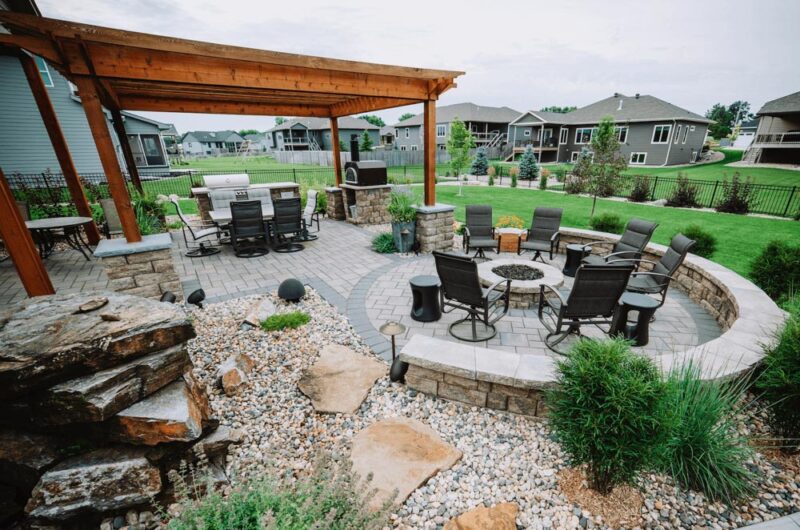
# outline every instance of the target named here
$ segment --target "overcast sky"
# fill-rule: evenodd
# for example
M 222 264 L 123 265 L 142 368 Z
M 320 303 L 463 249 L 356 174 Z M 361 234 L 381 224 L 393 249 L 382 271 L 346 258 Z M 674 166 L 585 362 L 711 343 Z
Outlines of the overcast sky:
M 521 111 L 552 105 L 585 105 L 619 92 L 651 94 L 702 115 L 715 102 L 749 101 L 755 111 L 766 101 L 800 90 L 800 31 L 800 0 L 727 0 L 721 3 L 698 0 L 643 0 L 451 1 L 424 0 L 327 2 L 322 0 L 247 2 L 196 0 L 38 0 L 42 15 L 125 29 L 264 49 L 364 61 L 465 71 L 456 88 L 442 95 L 440 105 L 468 101 L 481 105 L 506 106 Z M 260 117 L 166 113 L 140 113 L 175 124 L 179 131 L 253 128 L 264 131 L 274 125 L 274 118 Z M 389 125 L 404 111 L 420 112 L 417 106 L 378 112 Z

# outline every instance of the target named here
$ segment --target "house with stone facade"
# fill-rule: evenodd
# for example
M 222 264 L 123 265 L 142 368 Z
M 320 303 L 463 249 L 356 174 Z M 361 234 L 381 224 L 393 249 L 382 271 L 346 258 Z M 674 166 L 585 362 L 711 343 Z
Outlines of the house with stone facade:
M 267 135 L 271 135 L 271 140 L 275 150 L 282 151 L 332 151 L 332 137 L 329 119 L 310 117 L 289 119 L 267 131 Z M 348 117 L 338 117 L 339 137 L 343 142 L 348 143 L 352 135 L 361 136 L 366 130 L 372 140 L 374 146 L 381 146 L 380 128 L 360 118 Z
M 610 116 L 615 121 L 622 154 L 631 166 L 665 166 L 695 163 L 703 150 L 708 126 L 713 121 L 654 96 L 637 94 L 631 97 L 616 92 L 612 96 L 568 113 L 529 111 L 521 114 L 509 124 L 508 131 L 509 142 L 512 147 L 509 160 L 521 154 L 528 146 L 532 147 L 539 161 L 543 163 L 574 162 L 583 148 L 588 148 L 598 125 L 603 118 Z

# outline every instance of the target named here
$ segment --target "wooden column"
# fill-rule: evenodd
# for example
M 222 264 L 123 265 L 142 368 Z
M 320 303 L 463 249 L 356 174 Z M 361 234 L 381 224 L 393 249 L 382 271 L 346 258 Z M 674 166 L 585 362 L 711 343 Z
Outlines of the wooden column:
M 337 117 L 330 118 L 331 134 L 333 165 L 335 173 L 335 182 L 337 187 L 341 185 L 342 181 L 342 173 L 341 154 L 338 121 Z
M 48 93 L 34 59 L 26 53 L 20 53 L 19 57 L 21 64 L 49 137 L 73 202 L 80 216 L 92 218 L 92 212 L 84 191 L 67 143 Z M 100 239 L 100 233 L 95 223 L 93 222 L 85 225 L 86 236 L 91 245 L 96 245 Z
M 135 160 L 124 126 L 124 122 L 120 110 L 116 108 L 111 108 L 112 121 L 114 129 L 119 139 L 126 166 L 132 182 L 137 191 L 142 194 L 144 193 Z
M 424 122 L 423 126 L 424 138 L 423 142 L 424 170 L 424 202 L 426 206 L 434 206 L 436 202 L 435 192 L 436 178 L 436 108 L 436 104 L 435 100 L 426 100 L 424 103 Z
M 134 214 L 124 177 L 120 168 L 116 153 L 108 127 L 108 124 L 92 79 L 88 77 L 76 77 L 74 80 L 77 85 L 83 108 L 87 118 L 108 183 L 109 188 L 121 221 L 124 236 L 129 243 L 141 242 L 141 236 Z
M 17 206 L 13 194 L 3 172 L 0 168 L 0 235 L 29 297 L 54 294 L 55 291 L 31 235 Z

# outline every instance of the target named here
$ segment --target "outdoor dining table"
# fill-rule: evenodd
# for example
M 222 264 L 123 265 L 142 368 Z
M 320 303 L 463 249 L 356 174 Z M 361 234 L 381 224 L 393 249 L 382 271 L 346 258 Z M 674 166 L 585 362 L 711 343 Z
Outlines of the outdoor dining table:
M 88 243 L 83 239 L 81 227 L 92 222 L 93 218 L 73 216 L 75 217 L 59 217 L 47 218 L 25 221 L 26 225 L 33 235 L 41 257 L 45 258 L 52 254 L 57 242 L 62 241 L 72 248 L 80 252 L 87 261 L 91 260 L 85 249 L 92 253 Z
M 220 226 L 230 224 L 232 217 L 231 210 L 228 208 L 222 209 L 212 210 L 208 212 L 211 219 L 214 223 Z M 271 204 L 267 205 L 262 205 L 262 215 L 263 219 L 268 220 L 274 218 L 274 208 Z

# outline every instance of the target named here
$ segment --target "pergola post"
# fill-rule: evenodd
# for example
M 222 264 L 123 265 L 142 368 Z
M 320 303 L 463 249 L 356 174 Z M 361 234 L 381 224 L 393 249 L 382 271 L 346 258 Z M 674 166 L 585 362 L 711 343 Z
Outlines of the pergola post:
M 435 192 L 436 176 L 436 135 L 435 137 L 436 119 L 435 115 L 436 109 L 436 101 L 428 99 L 424 103 L 423 143 L 424 171 L 424 202 L 426 206 L 434 206 L 436 202 Z
M 73 202 L 80 216 L 92 218 L 92 211 L 80 181 L 78 173 L 53 106 L 35 61 L 30 55 L 20 52 L 19 59 L 41 116 Z M 95 223 L 92 222 L 84 225 L 88 241 L 92 245 L 96 245 L 100 239 L 100 233 Z
M 335 175 L 335 183 L 338 188 L 342 182 L 342 173 L 341 154 L 339 133 L 338 122 L 338 118 L 332 116 L 330 119 L 331 135 L 333 164 Z
M 144 193 L 133 153 L 124 127 L 124 122 L 119 108 L 110 108 L 113 126 L 118 137 L 127 169 L 131 178 L 131 182 L 140 194 Z
M 131 203 L 124 177 L 121 171 L 109 130 L 106 118 L 102 108 L 96 88 L 90 77 L 77 76 L 73 79 L 77 85 L 83 108 L 87 118 L 108 183 L 109 189 L 121 221 L 124 236 L 129 243 L 138 242 L 142 240 Z
M 28 229 L 15 201 L 13 194 L 3 172 L 0 168 L 0 235 L 29 297 L 54 294 L 55 291 Z

